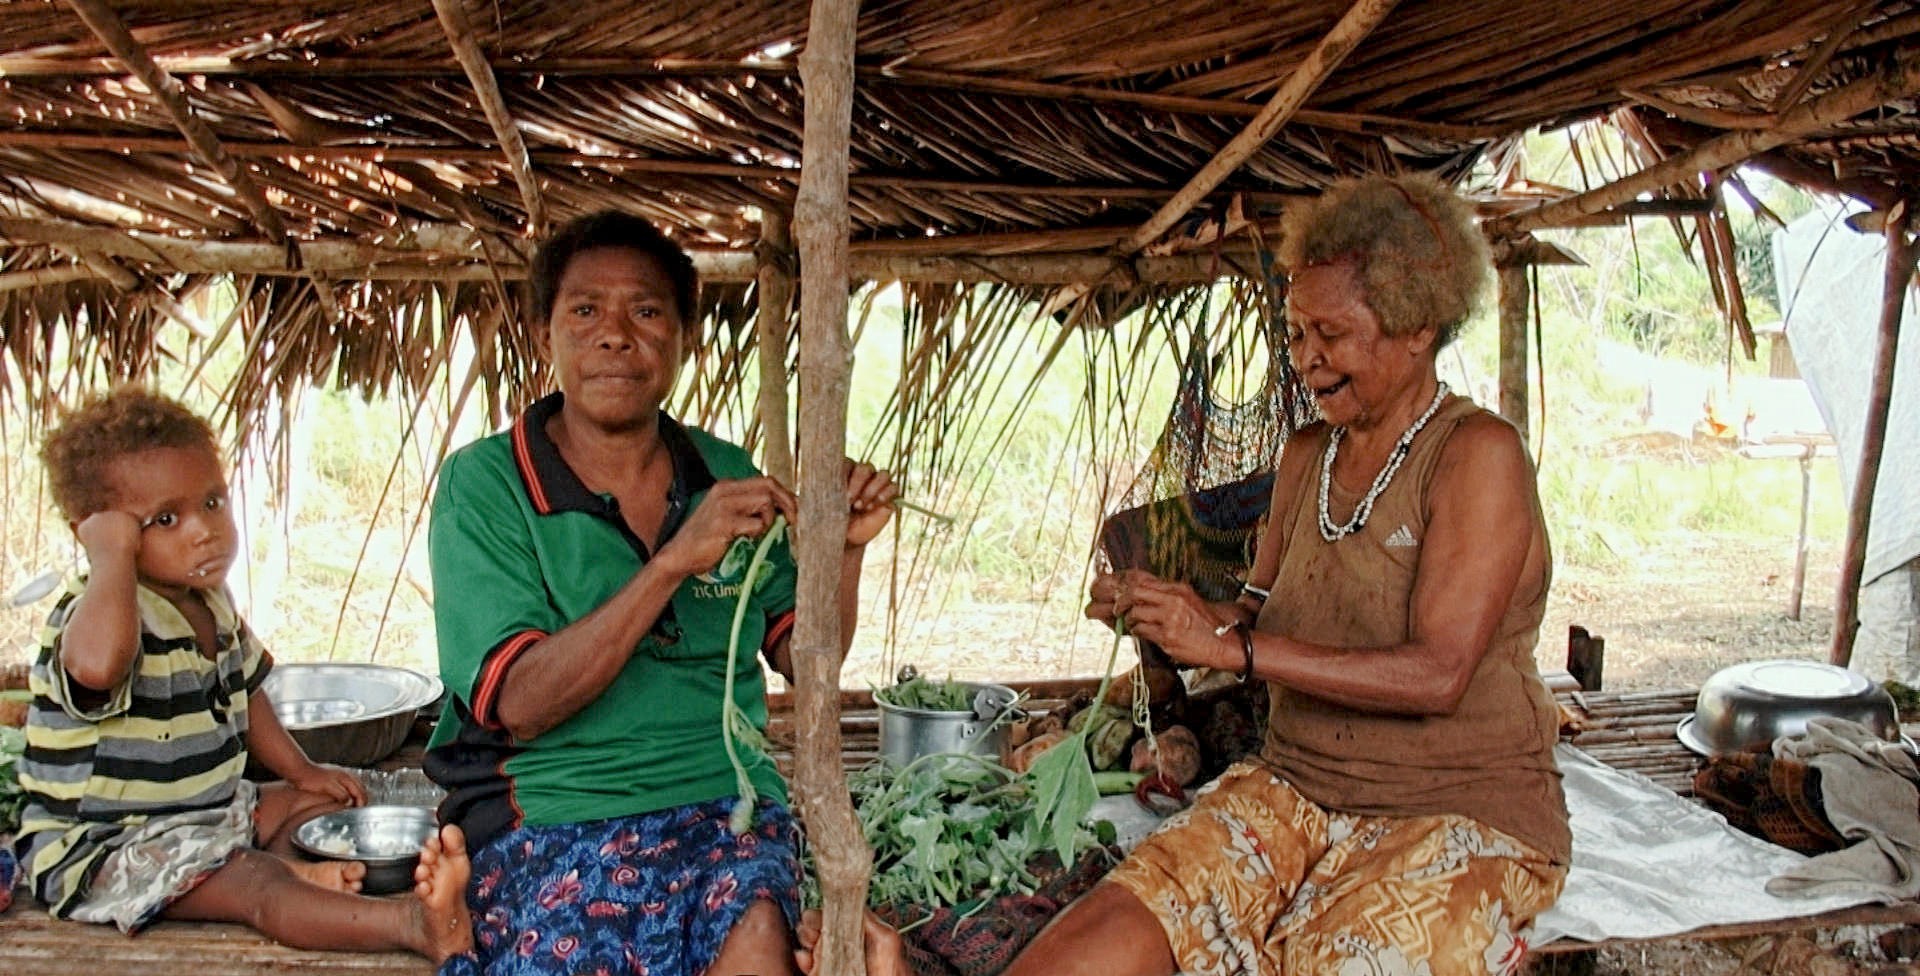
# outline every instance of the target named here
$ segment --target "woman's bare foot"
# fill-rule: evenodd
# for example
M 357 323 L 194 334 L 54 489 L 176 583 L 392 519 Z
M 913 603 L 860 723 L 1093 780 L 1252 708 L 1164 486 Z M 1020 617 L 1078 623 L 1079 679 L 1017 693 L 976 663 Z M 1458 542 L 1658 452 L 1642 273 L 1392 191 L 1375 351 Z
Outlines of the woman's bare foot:
M 357 861 L 329 861 L 309 862 L 291 859 L 283 859 L 291 871 L 302 880 L 321 887 L 350 894 L 359 892 L 367 869 L 364 863 Z
M 421 849 L 419 863 L 415 870 L 414 894 L 420 907 L 421 924 L 418 951 L 437 964 L 452 956 L 471 952 L 473 945 L 471 918 L 465 900 L 466 887 L 471 874 L 471 865 L 464 843 L 464 835 L 456 825 L 444 825 Z

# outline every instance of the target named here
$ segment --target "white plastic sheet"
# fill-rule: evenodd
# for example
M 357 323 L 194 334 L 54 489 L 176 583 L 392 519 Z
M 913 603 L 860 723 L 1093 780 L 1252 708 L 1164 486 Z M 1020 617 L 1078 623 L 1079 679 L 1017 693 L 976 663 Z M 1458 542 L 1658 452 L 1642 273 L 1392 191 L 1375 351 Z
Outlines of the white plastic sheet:
M 1729 826 L 1723 817 L 1638 775 L 1609 767 L 1564 743 L 1556 749 L 1572 819 L 1573 863 L 1564 892 L 1554 907 L 1536 919 L 1532 942 L 1538 946 L 1562 938 L 1593 942 L 1611 938 L 1654 938 L 1683 933 L 1703 926 L 1763 921 L 1808 915 L 1868 903 L 1865 897 L 1781 898 L 1764 892 L 1769 878 L 1807 861 L 1805 856 L 1765 842 Z

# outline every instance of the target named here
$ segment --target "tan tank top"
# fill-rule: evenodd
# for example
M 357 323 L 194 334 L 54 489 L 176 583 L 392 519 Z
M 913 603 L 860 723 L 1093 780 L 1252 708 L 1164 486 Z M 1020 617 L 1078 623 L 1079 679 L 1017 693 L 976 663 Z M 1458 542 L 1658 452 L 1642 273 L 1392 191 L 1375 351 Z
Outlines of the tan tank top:
M 1301 794 L 1329 809 L 1370 816 L 1464 815 L 1511 835 L 1563 864 L 1570 860 L 1571 839 L 1561 781 L 1552 753 L 1558 735 L 1558 709 L 1531 656 L 1545 609 L 1546 579 L 1536 588 L 1522 582 L 1454 714 L 1428 717 L 1377 714 L 1355 710 L 1274 684 L 1264 755 Z M 1465 398 L 1451 397 L 1416 438 L 1400 471 L 1376 502 L 1365 528 L 1334 543 L 1324 542 L 1316 520 L 1321 458 L 1330 430 L 1301 446 L 1314 452 L 1303 483 L 1292 486 L 1288 535 L 1271 594 L 1256 623 L 1256 629 L 1314 643 L 1350 647 L 1385 647 L 1408 641 L 1412 589 L 1428 518 L 1428 493 L 1444 443 L 1463 420 L 1483 410 Z M 1351 512 L 1360 496 L 1334 482 L 1329 493 L 1335 517 Z

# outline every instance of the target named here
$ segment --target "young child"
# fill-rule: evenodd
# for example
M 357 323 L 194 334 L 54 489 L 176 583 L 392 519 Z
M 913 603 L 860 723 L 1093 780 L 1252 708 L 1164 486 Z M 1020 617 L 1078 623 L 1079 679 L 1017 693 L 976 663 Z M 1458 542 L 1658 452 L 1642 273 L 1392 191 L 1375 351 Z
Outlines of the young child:
M 423 848 L 412 898 L 378 899 L 356 894 L 366 866 L 357 862 L 304 863 L 290 858 L 293 828 L 316 815 L 367 801 L 363 785 L 349 771 L 313 764 L 282 726 L 261 687 L 273 661 L 234 610 L 223 580 L 239 553 L 223 466 L 211 427 L 174 400 L 125 386 L 82 407 L 50 435 L 42 450 L 54 495 L 90 563 L 51 613 L 29 681 L 34 695 L 19 778 L 29 798 L 15 846 L 26 881 L 56 917 L 116 924 L 129 934 L 157 918 L 239 921 L 288 946 L 313 949 L 412 950 L 437 962 L 469 952 L 472 932 L 463 892 L 471 870 L 459 829 L 447 826 Z M 286 781 L 257 787 L 241 777 L 249 756 Z

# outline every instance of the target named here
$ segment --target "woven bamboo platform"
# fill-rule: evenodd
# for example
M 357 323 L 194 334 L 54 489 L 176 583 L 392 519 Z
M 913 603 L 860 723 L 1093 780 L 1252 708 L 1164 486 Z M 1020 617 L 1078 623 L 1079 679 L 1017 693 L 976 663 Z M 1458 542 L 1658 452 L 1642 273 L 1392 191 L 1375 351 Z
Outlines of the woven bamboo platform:
M 266 970 L 376 976 L 420 976 L 432 971 L 423 961 L 408 955 L 304 952 L 281 947 L 238 925 L 163 923 L 131 939 L 101 927 L 52 921 L 37 905 L 25 899 L 0 917 L 0 970 L 18 976 L 69 975 L 83 968 L 97 973 L 141 973 L 156 976 L 237 976 Z M 1691 777 L 1700 761 L 1673 736 L 1679 719 L 1692 712 L 1696 691 L 1684 689 L 1617 693 L 1580 691 L 1564 674 L 1550 680 L 1563 709 L 1563 734 L 1572 744 L 1609 765 L 1638 772 L 1683 795 L 1691 795 Z M 1920 904 L 1888 908 L 1872 906 L 1774 922 L 1714 927 L 1689 933 L 1683 939 L 1718 939 L 1773 935 L 1844 925 L 1889 923 L 1920 924 Z M 870 762 L 878 755 L 878 716 L 869 691 L 842 692 L 842 755 L 849 770 Z M 794 727 L 788 698 L 774 695 L 769 735 L 782 768 L 790 773 Z M 1092 679 L 1019 683 L 1037 708 L 1047 708 L 1077 691 L 1092 689 Z M 1537 956 L 1590 951 L 1604 944 L 1562 942 L 1534 949 Z M 421 739 L 417 736 L 383 767 L 418 765 Z

